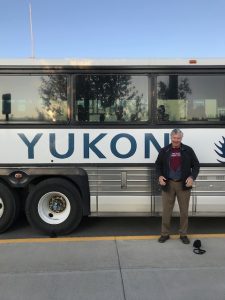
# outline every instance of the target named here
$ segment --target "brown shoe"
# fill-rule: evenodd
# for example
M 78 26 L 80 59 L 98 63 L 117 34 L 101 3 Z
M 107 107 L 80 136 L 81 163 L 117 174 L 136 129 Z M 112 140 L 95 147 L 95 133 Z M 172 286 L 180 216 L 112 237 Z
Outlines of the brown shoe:
M 190 241 L 188 237 L 186 236 L 180 236 L 180 238 L 182 242 L 182 243 L 186 244 L 190 244 Z
M 159 239 L 158 240 L 159 243 L 163 243 L 167 241 L 170 237 L 169 235 L 161 235 Z

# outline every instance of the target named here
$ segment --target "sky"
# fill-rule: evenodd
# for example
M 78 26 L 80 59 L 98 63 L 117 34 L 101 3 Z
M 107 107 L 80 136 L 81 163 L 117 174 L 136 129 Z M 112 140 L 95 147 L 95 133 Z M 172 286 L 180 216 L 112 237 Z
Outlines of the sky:
M 212 58 L 225 57 L 225 0 L 91 0 L 0 0 L 0 58 L 26 58 L 34 56 L 38 58 L 204 58 L 208 57 Z M 31 5 L 32 12 L 33 43 L 31 42 L 29 4 Z

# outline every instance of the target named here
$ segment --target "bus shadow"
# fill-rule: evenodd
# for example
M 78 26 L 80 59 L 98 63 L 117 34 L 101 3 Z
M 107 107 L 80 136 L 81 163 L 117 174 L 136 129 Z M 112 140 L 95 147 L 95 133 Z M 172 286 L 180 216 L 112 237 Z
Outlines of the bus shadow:
M 67 235 L 69 237 L 81 237 L 122 236 L 137 236 L 160 235 L 161 221 L 161 217 L 84 217 L 75 231 Z M 189 217 L 189 234 L 208 234 L 225 233 L 225 223 L 223 217 Z M 41 232 L 40 232 L 30 226 L 27 221 L 25 215 L 21 215 L 17 222 L 8 230 L 0 235 L 0 239 L 25 238 L 38 238 L 49 237 Z M 179 217 L 173 217 L 171 224 L 171 234 L 178 234 L 179 224 Z

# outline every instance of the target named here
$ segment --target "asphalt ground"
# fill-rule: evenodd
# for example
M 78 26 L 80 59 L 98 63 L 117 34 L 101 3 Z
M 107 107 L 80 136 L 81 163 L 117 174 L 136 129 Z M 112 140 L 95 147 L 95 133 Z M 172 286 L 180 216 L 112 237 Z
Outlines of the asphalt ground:
M 151 236 L 160 235 L 161 217 L 89 217 L 85 217 L 75 231 L 68 235 L 68 237 L 105 237 L 118 236 Z M 225 234 L 225 217 L 189 217 L 189 234 Z M 46 237 L 46 235 L 34 229 L 29 225 L 24 216 L 20 216 L 22 217 L 6 232 L 0 235 L 0 239 L 5 239 Z M 179 225 L 179 217 L 173 217 L 171 224 L 171 234 L 177 234 Z

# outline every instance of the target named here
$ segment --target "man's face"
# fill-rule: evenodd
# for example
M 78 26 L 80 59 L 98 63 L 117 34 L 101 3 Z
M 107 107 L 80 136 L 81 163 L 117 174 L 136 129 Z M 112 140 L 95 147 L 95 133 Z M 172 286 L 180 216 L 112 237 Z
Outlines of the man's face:
M 175 148 L 179 148 L 181 144 L 182 138 L 182 134 L 173 134 L 171 137 L 172 147 Z

